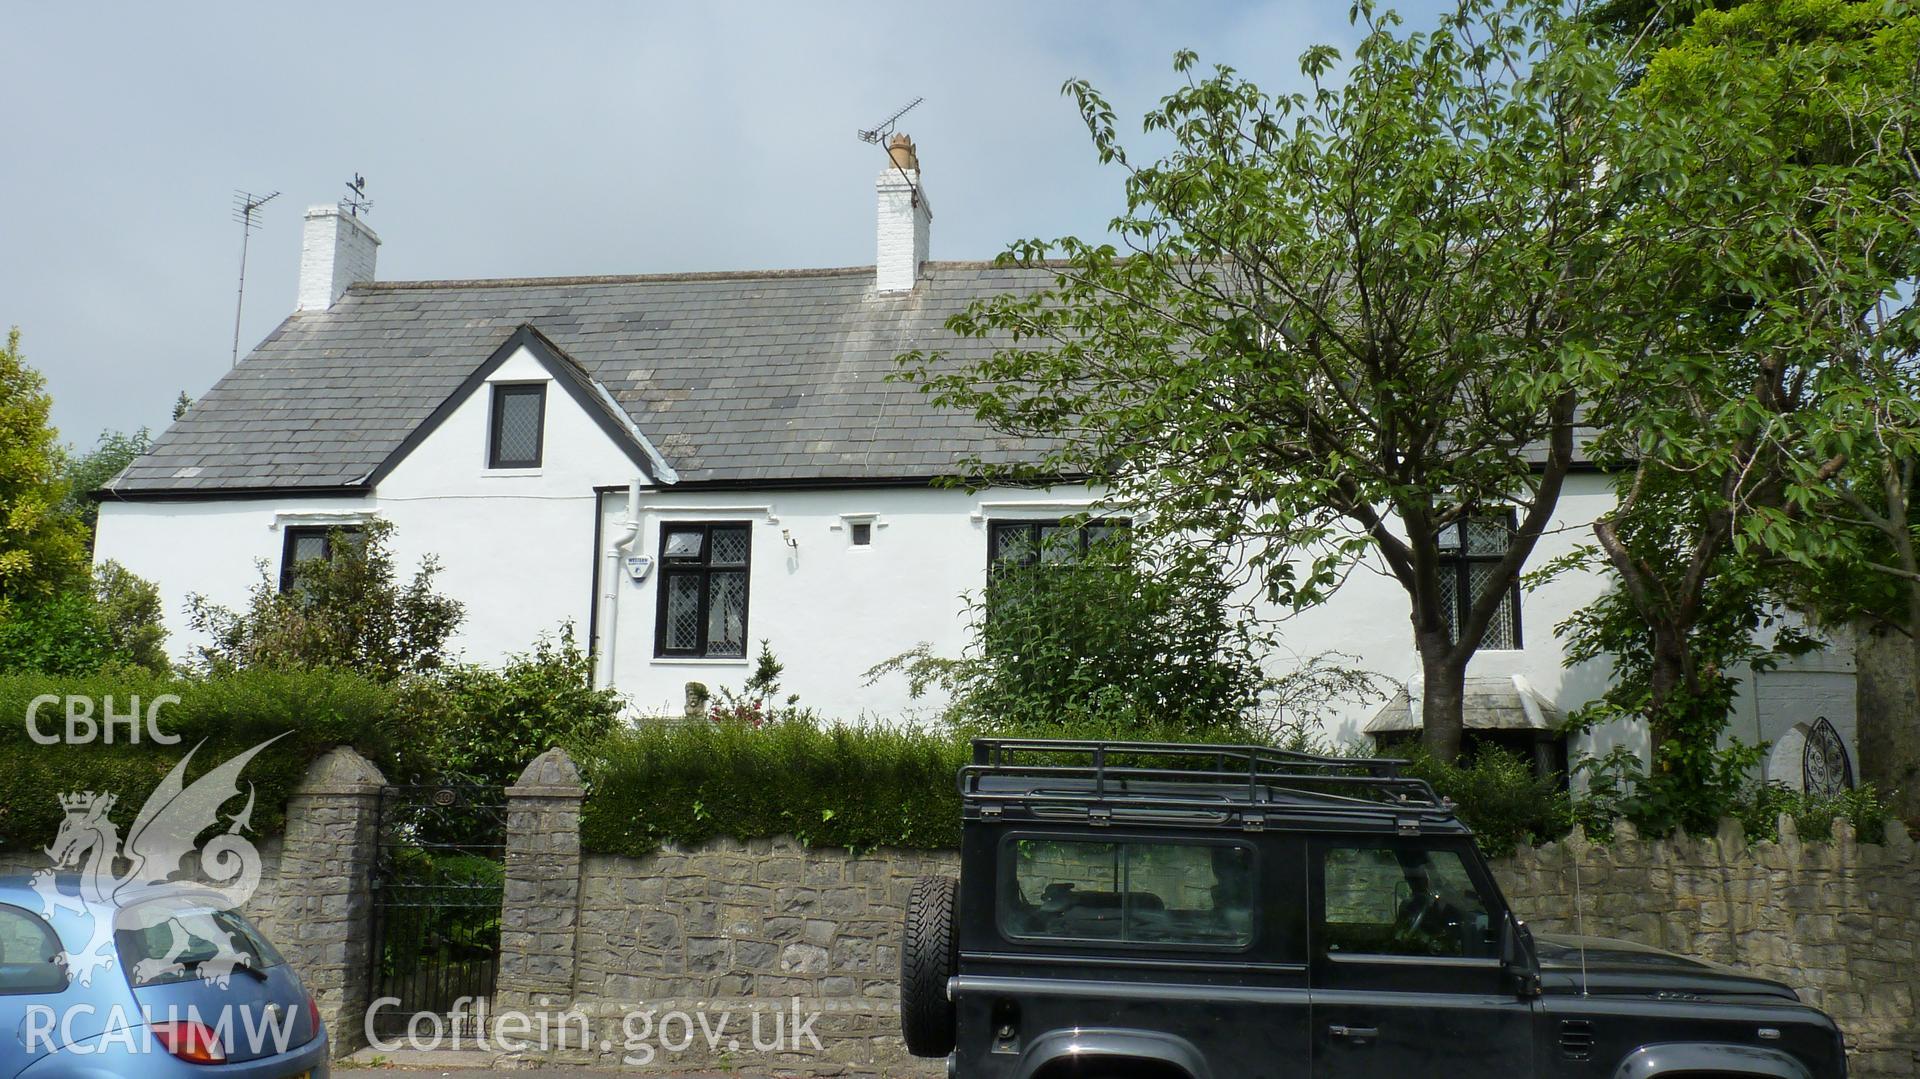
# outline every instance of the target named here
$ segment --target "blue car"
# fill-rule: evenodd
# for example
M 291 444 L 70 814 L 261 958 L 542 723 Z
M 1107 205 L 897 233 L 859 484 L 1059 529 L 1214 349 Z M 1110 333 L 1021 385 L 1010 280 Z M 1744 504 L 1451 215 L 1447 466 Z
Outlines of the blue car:
M 326 1079 L 329 1075 L 328 1041 L 312 997 L 273 946 L 237 911 L 177 901 L 164 911 L 136 910 L 82 898 L 78 878 L 44 877 L 0 877 L 0 1079 Z M 49 891 L 57 894 L 52 915 L 46 915 Z

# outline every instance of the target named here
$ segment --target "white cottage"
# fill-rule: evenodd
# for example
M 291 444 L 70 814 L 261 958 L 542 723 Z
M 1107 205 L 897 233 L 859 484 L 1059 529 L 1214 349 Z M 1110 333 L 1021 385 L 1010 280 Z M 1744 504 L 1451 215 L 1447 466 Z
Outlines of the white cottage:
M 877 265 L 842 269 L 467 281 L 381 282 L 374 276 L 378 238 L 363 219 L 331 205 L 307 211 L 297 310 L 103 492 L 96 554 L 160 584 L 177 652 L 195 643 L 181 609 L 190 592 L 238 606 L 264 563 L 286 585 L 302 559 L 324 555 L 329 530 L 381 517 L 395 524 L 395 551 L 406 564 L 432 553 L 445 567 L 439 586 L 468 607 L 457 644 L 470 660 L 493 660 L 570 621 L 586 635 L 601 683 L 618 687 L 642 713 L 678 712 L 688 681 L 738 686 L 762 637 L 787 665 L 786 686 L 827 715 L 901 717 L 929 707 L 909 700 L 903 679 L 865 685 L 866 669 L 920 642 L 955 655 L 965 642 L 963 595 L 983 587 L 992 550 L 1093 506 L 1095 493 L 1081 487 L 970 492 L 933 483 L 967 456 L 1006 459 L 1022 451 L 961 415 L 933 408 L 915 388 L 887 380 L 901 351 L 937 347 L 964 356 L 984 346 L 948 334 L 943 322 L 975 298 L 1049 284 L 1048 272 L 927 260 L 930 211 L 910 145 L 877 179 Z M 1470 671 L 1471 724 L 1537 731 L 1601 691 L 1605 669 L 1567 669 L 1553 627 L 1604 587 L 1596 576 L 1570 575 L 1515 597 Z M 1277 669 L 1332 650 L 1404 684 L 1419 673 L 1400 587 L 1382 574 L 1355 573 L 1333 602 L 1288 621 Z M 1824 715 L 1853 741 L 1851 654 L 1843 647 L 1766 677 L 1743 699 L 1739 736 L 1777 740 Z M 1612 499 L 1605 478 L 1588 470 L 1570 477 L 1539 562 L 1577 545 Z M 1354 702 L 1329 731 L 1343 739 L 1417 723 L 1405 694 L 1395 701 Z M 1469 549 L 1455 563 L 1464 578 L 1480 552 Z

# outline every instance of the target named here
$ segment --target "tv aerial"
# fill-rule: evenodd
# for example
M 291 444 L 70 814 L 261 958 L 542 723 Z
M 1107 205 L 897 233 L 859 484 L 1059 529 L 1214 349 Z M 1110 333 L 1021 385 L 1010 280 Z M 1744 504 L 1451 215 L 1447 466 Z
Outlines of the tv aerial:
M 901 161 L 901 156 L 906 156 L 913 161 L 917 173 L 917 159 L 912 149 L 910 140 L 905 140 L 906 155 L 896 155 L 889 136 L 893 135 L 900 118 L 924 101 L 924 97 L 917 97 L 870 128 L 857 130 L 856 135 L 860 140 L 869 144 L 881 146 L 888 154 L 890 164 L 907 184 L 911 192 L 911 203 L 916 207 L 922 207 L 924 200 L 914 177 L 909 176 Z M 929 221 L 932 217 L 930 206 L 926 206 L 926 211 Z
M 879 145 L 893 132 L 900 118 L 925 100 L 924 97 L 917 97 L 869 129 L 861 129 L 856 132 L 859 139 L 870 144 Z
M 243 225 L 243 239 L 236 302 L 236 313 L 232 352 L 232 364 L 237 366 L 244 296 L 244 287 L 249 239 L 252 231 L 260 225 L 257 216 L 262 207 L 281 193 L 277 191 L 262 195 L 255 195 L 250 192 L 235 190 L 232 218 Z

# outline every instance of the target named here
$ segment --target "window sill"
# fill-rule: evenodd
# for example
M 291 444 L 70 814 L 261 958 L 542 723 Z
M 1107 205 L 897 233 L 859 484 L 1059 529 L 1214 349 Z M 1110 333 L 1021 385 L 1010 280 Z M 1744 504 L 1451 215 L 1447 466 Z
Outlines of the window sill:
M 749 664 L 749 658 L 743 657 L 656 656 L 651 659 L 652 664 L 662 666 L 679 666 L 744 667 Z
M 484 470 L 482 474 L 482 478 L 502 478 L 535 477 L 541 476 L 543 471 L 541 467 L 533 467 L 529 468 L 492 468 Z

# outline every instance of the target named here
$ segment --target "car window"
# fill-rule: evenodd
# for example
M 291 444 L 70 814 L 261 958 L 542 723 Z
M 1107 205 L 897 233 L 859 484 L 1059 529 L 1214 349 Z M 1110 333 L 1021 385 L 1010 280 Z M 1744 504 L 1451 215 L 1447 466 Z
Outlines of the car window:
M 179 981 L 200 975 L 200 965 L 221 959 L 221 947 L 215 937 L 225 937 L 231 952 L 227 959 L 237 965 L 263 970 L 285 962 L 275 948 L 237 910 L 184 912 L 154 926 L 117 930 L 114 939 L 128 979 L 135 987 Z
M 1241 844 L 1152 841 L 1103 842 L 1056 839 L 1019 838 L 1008 840 L 1000 916 L 1001 929 L 1008 937 L 1091 941 L 1240 947 L 1251 943 L 1257 898 L 1252 848 Z
M 39 916 L 21 907 L 0 904 L 0 994 L 60 992 L 68 983 L 65 966 L 60 958 L 64 950 L 52 928 Z
M 1315 931 L 1319 949 L 1329 954 L 1373 954 L 1486 958 L 1497 955 L 1498 946 L 1491 918 L 1459 851 L 1413 845 L 1328 846 L 1322 850 L 1322 915 Z

